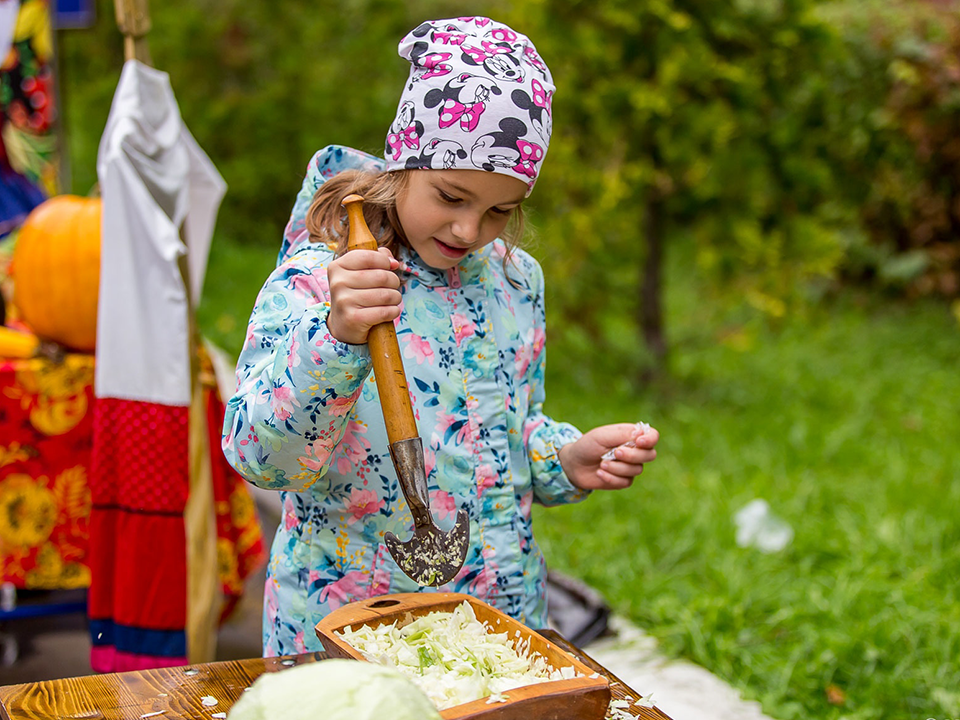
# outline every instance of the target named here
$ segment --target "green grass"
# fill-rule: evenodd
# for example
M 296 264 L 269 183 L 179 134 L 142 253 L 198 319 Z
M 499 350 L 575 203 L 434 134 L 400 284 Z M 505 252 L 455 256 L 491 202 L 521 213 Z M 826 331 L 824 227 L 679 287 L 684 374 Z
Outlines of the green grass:
M 740 688 L 774 718 L 960 718 L 960 412 L 960 327 L 944 306 L 928 302 L 904 303 L 846 293 L 770 325 L 746 313 L 722 313 L 695 277 L 677 267 L 669 276 L 668 323 L 673 347 L 668 378 L 638 390 L 630 379 L 642 350 L 623 318 L 613 318 L 615 347 L 593 347 L 574 332 L 559 332 L 563 318 L 551 316 L 547 410 L 584 428 L 605 422 L 640 419 L 653 423 L 663 434 L 658 457 L 628 492 L 595 494 L 579 506 L 537 510 L 537 534 L 552 566 L 582 578 L 660 642 L 666 653 L 691 658 Z M 255 296 L 274 261 L 277 243 L 260 249 L 216 240 L 199 320 L 206 334 L 235 355 Z M 764 498 L 794 528 L 795 538 L 785 550 L 770 555 L 736 545 L 733 515 L 753 498 Z
M 663 650 L 697 661 L 743 690 L 775 718 L 955 718 L 960 716 L 960 522 L 960 412 L 960 327 L 943 305 L 858 299 L 848 294 L 770 328 L 755 321 L 725 323 L 689 278 L 673 272 L 668 321 L 676 342 L 669 379 L 634 393 L 624 377 L 612 382 L 609 357 L 599 373 L 593 368 L 599 351 L 563 337 L 549 352 L 548 412 L 586 428 L 605 422 L 643 418 L 662 432 L 659 456 L 628 492 L 595 494 L 582 505 L 537 511 L 537 532 L 550 563 L 597 587 L 613 606 L 660 640 Z M 792 544 L 775 555 L 736 546 L 733 515 L 753 498 L 764 498 L 796 531 Z
M 198 322 L 205 337 L 234 357 L 238 356 L 243 343 L 246 326 L 258 292 L 275 265 L 281 240 L 278 232 L 275 244 L 268 243 L 255 245 L 236 243 L 217 235 L 211 247 L 202 299 L 197 315 Z

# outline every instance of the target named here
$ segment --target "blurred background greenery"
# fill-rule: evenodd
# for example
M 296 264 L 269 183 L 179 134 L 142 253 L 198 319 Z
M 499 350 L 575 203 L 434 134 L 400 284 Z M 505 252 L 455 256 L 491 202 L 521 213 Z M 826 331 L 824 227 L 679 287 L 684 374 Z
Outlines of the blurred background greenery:
M 151 51 L 155 65 L 169 73 L 187 125 L 227 180 L 199 319 L 206 335 L 235 355 L 259 286 L 273 265 L 281 234 L 308 161 L 316 149 L 335 142 L 379 154 L 407 69 L 395 53 L 397 39 L 425 18 L 486 13 L 531 36 L 556 78 L 554 136 L 542 178 L 529 202 L 534 234 L 528 246 L 547 272 L 550 337 L 548 411 L 581 426 L 624 419 L 647 419 L 663 433 L 659 459 L 627 494 L 596 495 L 582 505 L 537 513 L 538 530 L 551 564 L 586 579 L 672 653 L 693 658 L 734 684 L 776 718 L 960 717 L 960 527 L 959 373 L 960 265 L 960 4 L 955 0 L 529 0 L 523 3 L 365 0 L 172 0 L 152 3 Z M 85 195 L 96 183 L 95 153 L 123 61 L 111 0 L 99 0 L 97 27 L 59 33 L 61 93 L 74 192 Z M 753 498 L 763 498 L 794 528 L 794 542 L 778 553 L 737 545 L 733 514 Z

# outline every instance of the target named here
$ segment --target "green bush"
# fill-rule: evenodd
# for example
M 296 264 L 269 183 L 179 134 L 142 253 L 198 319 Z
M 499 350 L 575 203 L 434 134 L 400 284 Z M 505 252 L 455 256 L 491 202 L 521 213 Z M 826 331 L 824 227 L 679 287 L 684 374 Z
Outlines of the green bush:
M 842 171 L 847 183 L 849 202 L 858 208 L 862 231 L 852 249 L 854 261 L 844 266 L 848 276 L 877 281 L 881 286 L 912 294 L 937 294 L 954 298 L 960 291 L 960 122 L 960 2 L 953 0 L 851 0 L 824 5 L 821 15 L 840 30 L 846 45 L 845 67 L 838 68 L 850 120 L 849 142 Z

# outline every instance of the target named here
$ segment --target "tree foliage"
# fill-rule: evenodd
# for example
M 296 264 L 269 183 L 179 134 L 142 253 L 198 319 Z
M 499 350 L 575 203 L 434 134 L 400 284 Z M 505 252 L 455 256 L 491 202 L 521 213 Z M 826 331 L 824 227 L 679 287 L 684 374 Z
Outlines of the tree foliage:
M 429 1 L 398 3 L 387 0 L 282 0 L 176 0 L 150 3 L 152 26 L 148 39 L 154 66 L 168 73 L 187 126 L 224 176 L 229 188 L 217 223 L 220 231 L 243 241 L 277 243 L 311 155 L 321 147 L 335 142 L 379 153 L 408 69 L 396 53 L 398 39 L 427 16 L 463 13 L 465 3 Z M 96 182 L 96 148 L 123 63 L 122 40 L 114 20 L 113 0 L 97 0 L 98 21 L 95 29 L 61 32 L 61 68 L 75 191 L 84 192 Z
M 697 268 L 718 280 L 728 296 L 774 318 L 785 313 L 813 278 L 866 278 L 917 291 L 958 292 L 960 68 L 957 0 L 603 0 L 536 0 L 515 4 L 494 0 L 478 3 L 302 0 L 179 0 L 151 5 L 150 47 L 156 65 L 169 73 L 188 126 L 223 174 L 230 188 L 219 217 L 219 231 L 242 241 L 276 243 L 311 153 L 331 142 L 379 152 L 407 70 L 395 51 L 398 38 L 424 18 L 488 12 L 532 37 L 556 79 L 554 141 L 531 205 L 540 240 L 535 249 L 553 282 L 553 304 L 584 337 L 636 357 L 643 327 L 652 360 L 662 359 L 667 347 L 660 303 L 662 254 L 675 243 L 693 241 Z M 113 21 L 113 0 L 99 0 L 97 28 L 61 33 L 61 82 L 76 193 L 94 184 L 96 149 L 122 63 L 122 40 Z
M 716 2 L 709 0 L 586 1 L 558 0 L 504 8 L 505 17 L 528 30 L 557 76 L 555 136 L 549 168 L 536 201 L 544 211 L 545 258 L 555 278 L 563 278 L 561 299 L 569 317 L 577 317 L 592 337 L 608 345 L 623 337 L 622 315 L 635 316 L 642 327 L 658 294 L 636 292 L 656 274 L 663 244 L 694 237 L 698 266 L 737 292 L 726 296 L 777 318 L 818 278 L 844 277 L 876 280 L 886 287 L 957 294 L 960 256 L 960 5 L 954 0 L 883 2 L 797 0 Z
M 855 112 L 843 175 L 848 178 L 849 202 L 859 209 L 861 235 L 849 244 L 845 269 L 848 276 L 873 279 L 886 286 L 923 294 L 935 293 L 955 297 L 960 293 L 960 3 L 955 0 L 854 0 L 826 5 L 823 15 L 842 32 L 846 47 L 845 94 Z
M 841 257 L 839 236 L 853 214 L 838 201 L 843 180 L 835 171 L 845 109 L 827 69 L 844 54 L 840 35 L 816 13 L 814 0 L 718 3 L 705 0 L 649 0 L 645 2 L 563 0 L 522 5 L 507 14 L 518 26 L 536 28 L 536 43 L 558 77 L 553 158 L 538 201 L 545 209 L 544 235 L 549 236 L 549 264 L 564 281 L 564 303 L 597 310 L 578 315 L 596 334 L 614 295 L 615 314 L 642 315 L 651 296 L 639 297 L 635 289 L 649 277 L 661 251 L 656 244 L 687 236 L 695 237 L 699 266 L 734 284 L 752 305 L 773 316 L 781 315 L 799 280 L 832 273 Z M 617 335 L 623 330 L 614 323 L 609 331 Z

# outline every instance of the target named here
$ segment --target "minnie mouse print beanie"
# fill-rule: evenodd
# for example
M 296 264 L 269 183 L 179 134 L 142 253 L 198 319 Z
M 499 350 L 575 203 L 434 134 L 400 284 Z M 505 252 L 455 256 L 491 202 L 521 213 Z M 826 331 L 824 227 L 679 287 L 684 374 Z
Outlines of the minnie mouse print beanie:
M 521 179 L 532 191 L 548 147 L 552 127 L 551 104 L 555 88 L 551 73 L 528 38 L 505 25 L 484 17 L 466 17 L 425 22 L 401 39 L 397 53 L 412 64 L 410 73 L 385 143 L 386 170 L 415 169 L 473 169 L 500 173 Z

